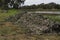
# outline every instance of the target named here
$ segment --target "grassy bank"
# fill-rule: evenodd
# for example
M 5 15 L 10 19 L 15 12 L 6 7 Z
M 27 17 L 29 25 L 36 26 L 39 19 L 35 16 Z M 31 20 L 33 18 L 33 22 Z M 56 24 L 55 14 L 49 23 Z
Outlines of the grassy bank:
M 4 19 L 6 19 L 7 17 L 12 16 L 24 11 L 29 11 L 29 10 L 23 10 L 23 11 L 19 9 L 17 10 L 16 9 L 11 9 L 6 12 L 6 11 L 3 10 L 0 10 L 0 21 L 4 21 Z M 51 20 L 60 22 L 60 15 L 44 15 L 45 17 L 48 17 Z M 41 11 L 43 11 L 41 10 Z M 30 10 L 31 11 L 31 10 Z M 36 10 L 35 10 L 36 11 Z M 56 11 L 56 10 L 55 10 Z
M 45 34 L 41 35 L 34 35 L 26 34 L 25 32 L 29 31 L 24 29 L 26 28 L 24 28 L 20 26 L 12 24 L 14 23 L 8 22 L 0 22 L 1 23 L 0 26 L 0 40 L 60 40 L 60 36 L 58 35 L 53 35 L 55 34 L 49 35 Z M 0 21 L 3 21 L 7 18 L 11 16 L 15 15 L 20 12 L 23 12 L 20 10 L 10 9 L 12 10 L 7 10 L 9 11 L 5 12 L 2 10 L 0 12 Z M 45 16 L 47 18 L 49 18 L 51 20 L 60 22 L 60 15 L 42 15 Z M 34 17 L 36 17 L 35 15 Z M 22 18 L 23 18 L 23 17 L 22 16 Z M 37 18 L 38 18 L 38 17 L 37 16 Z M 38 20 L 38 22 L 39 22 L 39 21 Z M 43 21 L 43 23 L 44 23 L 44 22 Z
M 58 22 L 60 22 L 60 15 L 43 15 L 53 21 Z
M 5 11 L 7 10 L 0 10 L 0 21 L 5 21 L 3 20 L 10 16 L 12 16 L 18 13 L 20 11 L 13 9 L 9 10 Z

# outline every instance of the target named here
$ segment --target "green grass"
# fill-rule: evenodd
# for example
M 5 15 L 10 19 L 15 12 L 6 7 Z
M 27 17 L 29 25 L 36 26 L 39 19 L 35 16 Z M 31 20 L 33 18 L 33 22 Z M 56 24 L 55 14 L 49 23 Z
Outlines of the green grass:
M 43 15 L 53 21 L 60 22 L 60 15 Z
M 12 16 L 18 13 L 20 11 L 13 9 L 9 10 L 7 10 L 9 11 L 5 13 L 4 11 L 1 12 L 0 10 L 0 21 L 4 21 L 4 19 L 10 16 Z

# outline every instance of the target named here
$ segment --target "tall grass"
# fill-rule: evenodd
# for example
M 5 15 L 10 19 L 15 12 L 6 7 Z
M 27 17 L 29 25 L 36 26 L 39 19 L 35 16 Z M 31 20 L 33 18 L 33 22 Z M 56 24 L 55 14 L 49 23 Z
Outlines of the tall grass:
M 56 22 L 60 22 L 60 15 L 42 15 L 44 16 L 51 20 Z
M 8 12 L 4 12 L 4 10 L 1 10 L 0 13 L 0 21 L 4 21 L 4 19 L 10 16 L 12 16 L 18 13 L 20 11 L 13 9 L 9 10 L 6 11 Z

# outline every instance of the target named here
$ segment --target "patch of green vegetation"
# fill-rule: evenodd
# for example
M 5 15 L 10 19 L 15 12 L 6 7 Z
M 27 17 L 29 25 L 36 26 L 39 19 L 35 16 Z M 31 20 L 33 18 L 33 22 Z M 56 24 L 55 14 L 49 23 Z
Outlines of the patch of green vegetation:
M 5 12 L 5 10 L 1 10 L 0 13 L 0 21 L 4 21 L 4 19 L 10 16 L 12 16 L 18 13 L 19 11 L 14 9 L 10 9 L 12 10 L 9 10 Z
M 60 22 L 60 15 L 43 15 L 53 21 Z

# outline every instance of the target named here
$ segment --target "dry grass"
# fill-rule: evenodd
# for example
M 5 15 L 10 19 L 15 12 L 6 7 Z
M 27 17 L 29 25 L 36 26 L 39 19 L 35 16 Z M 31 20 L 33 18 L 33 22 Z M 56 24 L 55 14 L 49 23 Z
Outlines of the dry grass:
M 58 35 L 52 35 L 54 34 L 50 35 L 46 35 L 48 34 L 45 35 L 46 34 L 41 35 L 31 35 L 23 33 L 23 32 L 21 31 L 25 29 L 20 30 L 22 29 L 16 25 L 14 25 L 10 22 L 4 22 L 3 25 L 0 25 L 0 40 L 60 40 L 60 36 Z

